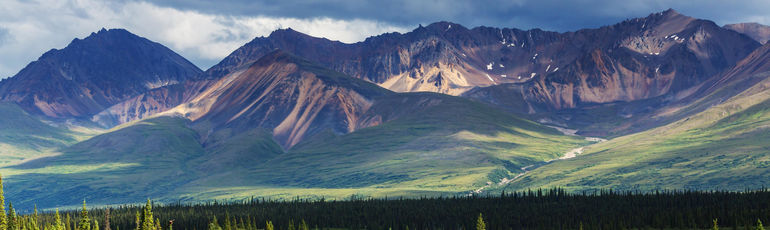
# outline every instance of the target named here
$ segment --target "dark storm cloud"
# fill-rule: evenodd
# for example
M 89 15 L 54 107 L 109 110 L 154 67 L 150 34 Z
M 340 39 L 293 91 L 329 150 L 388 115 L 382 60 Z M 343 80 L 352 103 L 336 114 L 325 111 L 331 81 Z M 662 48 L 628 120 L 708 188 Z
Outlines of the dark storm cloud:
M 177 8 L 217 14 L 251 16 L 258 15 L 300 18 L 327 17 L 338 19 L 367 19 L 399 25 L 414 25 L 420 23 L 427 23 L 444 20 L 460 23 L 470 27 L 482 25 L 499 27 L 538 28 L 561 31 L 566 31 L 612 24 L 627 18 L 647 16 L 647 14 L 673 8 L 689 16 L 713 20 L 720 24 L 750 21 L 758 21 L 767 20 L 766 16 L 770 10 L 770 1 L 766 0 L 589 0 L 449 0 L 442 1 L 432 0 L 403 0 L 381 1 L 359 0 L 283 0 L 279 1 L 251 0 L 217 1 L 199 0 L 150 0 L 155 4 Z

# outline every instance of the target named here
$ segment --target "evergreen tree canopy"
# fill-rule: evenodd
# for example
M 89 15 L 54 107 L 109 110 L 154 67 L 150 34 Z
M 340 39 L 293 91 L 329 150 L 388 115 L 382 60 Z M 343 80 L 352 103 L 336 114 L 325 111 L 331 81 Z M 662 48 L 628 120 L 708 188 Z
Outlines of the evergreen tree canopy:
M 143 210 L 143 216 L 141 226 L 141 230 L 155 230 L 156 226 L 154 222 L 154 218 L 153 217 L 151 200 L 147 198 L 147 202 Z
M 486 230 L 486 225 L 484 221 L 481 213 L 480 213 L 477 219 L 476 226 L 476 230 Z
M 91 223 L 86 206 L 86 202 L 87 201 L 83 200 L 82 209 L 80 215 L 80 222 L 79 220 L 78 230 L 91 230 Z
M 58 208 L 57 208 L 55 212 L 55 223 L 53 227 L 55 227 L 52 229 L 59 230 L 63 230 L 65 229 L 64 224 L 61 219 Z
M 6 230 L 8 229 L 8 225 L 5 208 L 5 201 L 3 189 L 2 179 L 2 175 L 0 175 L 0 230 Z
M 7 229 L 10 230 L 16 230 L 20 229 L 19 222 L 18 220 L 14 209 L 12 203 L 9 202 L 7 221 Z

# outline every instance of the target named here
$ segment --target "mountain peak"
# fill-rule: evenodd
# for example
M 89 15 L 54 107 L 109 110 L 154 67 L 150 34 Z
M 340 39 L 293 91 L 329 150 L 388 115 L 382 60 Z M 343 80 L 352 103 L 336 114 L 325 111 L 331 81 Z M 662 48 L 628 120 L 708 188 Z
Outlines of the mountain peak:
M 112 36 L 138 36 L 132 33 L 125 29 L 119 28 L 105 29 L 107 28 L 101 28 L 100 30 L 96 32 L 92 32 L 89 36 L 83 39 L 84 40 L 91 38 L 109 37 Z
M 301 36 L 309 36 L 305 34 L 295 30 L 289 27 L 290 28 L 280 29 L 274 30 L 268 37 L 274 38 L 277 37 L 286 37 L 290 36 L 294 37 Z
M 651 14 L 646 17 L 642 18 L 637 18 L 637 20 L 648 20 L 652 19 L 653 20 L 668 21 L 675 20 L 688 21 L 695 20 L 695 18 L 690 17 L 686 15 L 684 15 L 677 11 L 671 8 L 667 9 L 667 10 Z
M 671 16 L 682 15 L 679 12 L 671 8 L 668 9 L 660 13 L 663 15 L 667 15 Z
M 103 29 L 83 39 L 75 39 L 63 49 L 49 51 L 23 69 L 0 87 L 0 100 L 16 102 L 29 112 L 46 115 L 50 117 L 85 117 L 95 114 L 116 103 L 150 89 L 183 81 L 193 77 L 202 72 L 197 67 L 165 46 L 133 34 L 123 29 Z
M 425 28 L 433 30 L 433 29 L 448 30 L 455 28 L 460 28 L 465 29 L 465 27 L 459 24 L 451 22 L 445 21 L 442 21 L 438 22 L 432 23 L 426 27 L 423 28 Z

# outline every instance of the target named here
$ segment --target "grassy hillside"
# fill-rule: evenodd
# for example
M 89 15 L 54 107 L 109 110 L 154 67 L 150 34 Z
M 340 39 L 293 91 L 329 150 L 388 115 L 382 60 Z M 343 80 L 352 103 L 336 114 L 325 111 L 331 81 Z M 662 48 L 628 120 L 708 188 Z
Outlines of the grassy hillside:
M 246 197 L 256 195 L 277 198 L 291 198 L 295 196 L 312 197 L 341 198 L 357 195 L 381 197 L 435 195 L 465 193 L 479 188 L 490 182 L 496 183 L 505 178 L 511 178 L 521 171 L 521 167 L 557 158 L 570 149 L 588 143 L 580 138 L 565 136 L 550 128 L 495 110 L 490 107 L 461 98 L 429 93 L 401 94 L 378 101 L 369 112 L 381 115 L 386 122 L 381 125 L 362 129 L 346 135 L 336 135 L 329 132 L 323 133 L 256 167 L 248 176 L 250 182 L 231 187 L 222 186 L 218 187 L 206 186 L 233 178 L 213 177 L 209 181 L 187 190 L 190 197 L 226 198 L 236 196 Z M 400 111 L 405 114 L 389 113 L 384 111 Z
M 770 184 L 770 179 L 766 176 L 770 171 L 770 100 L 770 79 L 766 79 L 723 103 L 668 125 L 637 134 L 622 137 L 586 148 L 586 155 L 570 160 L 555 162 L 534 170 L 525 177 L 511 185 L 509 189 L 558 186 L 576 190 L 595 188 L 641 189 L 718 189 L 741 190 L 747 188 L 759 188 Z
M 95 131 L 82 129 L 77 129 L 71 130 L 65 127 L 57 127 L 50 125 L 27 113 L 14 103 L 1 102 L 0 105 L 0 130 L 0 166 L 14 164 L 26 160 L 37 157 L 53 154 L 54 150 L 58 148 L 73 144 L 90 136 Z
M 18 197 L 22 201 L 29 202 L 33 201 L 44 204 L 78 201 L 84 198 L 105 200 L 112 199 L 124 202 L 134 200 L 124 200 L 139 196 L 157 196 L 158 191 L 168 190 L 195 175 L 186 170 L 187 166 L 184 162 L 197 156 L 202 155 L 203 151 L 197 143 L 195 132 L 186 128 L 184 120 L 176 118 L 160 118 L 145 121 L 105 134 L 97 136 L 85 141 L 63 149 L 56 156 L 48 157 L 1 169 L 4 175 L 8 175 L 6 193 Z
M 565 136 L 550 128 L 497 111 L 485 105 L 461 98 L 430 93 L 398 94 L 379 101 L 369 111 L 385 123 L 344 135 L 325 132 L 284 152 L 274 140 L 269 130 L 256 129 L 233 136 L 226 128 L 213 133 L 202 133 L 210 123 L 193 123 L 183 118 L 159 117 L 130 124 L 64 149 L 59 155 L 0 169 L 8 178 L 7 194 L 29 206 L 33 200 L 42 207 L 65 204 L 75 204 L 85 198 L 94 203 L 112 203 L 135 202 L 150 197 L 166 201 L 240 198 L 258 196 L 275 198 L 310 197 L 344 198 L 354 195 L 382 197 L 389 196 L 428 196 L 466 193 L 492 182 L 513 177 L 524 166 L 556 158 L 568 150 L 588 143 L 580 138 Z

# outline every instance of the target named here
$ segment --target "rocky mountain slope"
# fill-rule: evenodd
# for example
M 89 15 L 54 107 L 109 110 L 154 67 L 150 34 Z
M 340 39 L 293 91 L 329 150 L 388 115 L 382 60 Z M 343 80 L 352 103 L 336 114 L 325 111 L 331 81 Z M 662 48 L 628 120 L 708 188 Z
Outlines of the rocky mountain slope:
M 741 34 L 721 28 L 712 22 L 684 16 L 672 10 L 654 14 L 647 17 L 628 20 L 618 24 L 597 29 L 582 30 L 567 34 L 579 42 L 582 38 L 586 44 L 581 47 L 582 51 L 576 58 L 565 65 L 559 66 L 560 70 L 537 76 L 530 81 L 522 84 L 510 84 L 476 89 L 464 95 L 503 106 L 516 106 L 515 111 L 533 113 L 545 110 L 557 110 L 585 105 L 623 101 L 627 102 L 647 99 L 685 91 L 712 76 L 732 66 L 759 46 L 758 43 Z
M 291 54 L 278 50 L 267 54 L 247 68 L 228 74 L 189 101 L 165 114 L 179 114 L 194 121 L 206 121 L 211 128 L 208 132 L 212 133 L 220 129 L 229 129 L 233 132 L 240 132 L 258 127 L 272 130 L 275 140 L 287 148 L 299 143 L 302 139 L 328 129 L 337 134 L 345 134 L 361 128 L 381 124 L 381 120 L 364 120 L 360 117 L 369 109 L 375 98 L 391 94 L 392 92 L 365 81 L 353 78 L 323 68 Z
M 58 155 L 32 160 L 3 169 L 14 173 L 7 180 L 6 193 L 28 203 L 34 200 L 40 205 L 49 205 L 64 201 L 73 202 L 85 196 L 94 203 L 125 202 L 150 196 L 164 200 L 189 199 L 202 200 L 246 190 L 253 192 L 266 188 L 282 188 L 304 194 L 317 195 L 314 191 L 345 189 L 328 197 L 342 198 L 355 194 L 368 194 L 379 188 L 399 194 L 453 194 L 466 193 L 485 185 L 487 181 L 499 181 L 510 177 L 525 165 L 557 158 L 564 152 L 588 142 L 581 138 L 563 135 L 554 129 L 510 115 L 483 104 L 463 98 L 433 93 L 394 93 L 371 83 L 344 75 L 282 51 L 274 51 L 244 69 L 233 72 L 215 82 L 190 101 L 172 109 L 143 120 L 126 123 L 108 132 L 62 149 Z M 50 197 L 52 190 L 63 196 Z
M 0 157 L 0 172 L 7 176 L 7 193 L 31 207 L 32 200 L 43 207 L 80 202 L 83 197 L 97 203 L 125 203 L 151 197 L 167 201 L 218 199 L 259 195 L 274 198 L 314 197 L 343 198 L 353 195 L 391 196 L 454 195 L 490 190 L 558 186 L 578 190 L 594 188 L 648 189 L 665 188 L 744 188 L 762 184 L 767 162 L 765 136 L 770 46 L 763 46 L 746 35 L 670 10 L 604 27 L 564 33 L 482 27 L 469 29 L 454 23 L 438 22 L 404 34 L 388 33 L 352 45 L 313 37 L 289 29 L 279 30 L 266 37 L 256 38 L 204 73 L 166 48 L 122 30 L 100 31 L 61 50 L 52 50 L 10 79 L 0 82 L 0 114 L 14 117 L 0 122 L 0 153 L 14 152 Z M 614 138 L 606 142 L 582 148 L 599 138 L 575 137 L 574 133 Z M 112 129 L 91 131 L 72 125 L 91 122 Z
M 372 37 L 360 43 L 346 44 L 308 36 L 290 29 L 276 31 L 269 36 L 254 39 L 207 72 L 209 77 L 217 78 L 252 62 L 273 49 L 281 49 L 320 63 L 325 66 L 398 92 L 430 91 L 458 95 L 474 87 L 492 86 L 497 84 L 529 82 L 525 98 L 531 98 L 532 102 L 556 109 L 571 108 L 581 103 L 598 103 L 646 99 L 685 89 L 729 67 L 760 45 L 734 31 L 721 28 L 712 22 L 684 16 L 672 9 L 643 18 L 632 19 L 615 25 L 566 33 L 559 33 L 536 30 L 503 29 L 484 27 L 468 29 L 460 25 L 445 22 L 435 23 L 404 34 L 393 33 Z
M 529 31 L 483 27 L 468 29 L 460 25 L 446 22 L 435 23 L 404 34 L 394 33 L 371 37 L 362 42 L 347 44 L 309 36 L 290 29 L 277 30 L 267 37 L 256 38 L 235 51 L 218 64 L 206 71 L 195 85 L 186 87 L 200 89 L 232 73 L 247 68 L 264 55 L 278 48 L 320 64 L 325 67 L 368 81 L 397 92 L 426 91 L 465 96 L 489 103 L 519 114 L 530 114 L 557 111 L 595 104 L 644 101 L 684 93 L 709 78 L 732 66 L 760 45 L 739 33 L 716 26 L 713 22 L 689 17 L 670 9 L 643 18 L 630 19 L 614 25 L 565 33 L 550 32 L 534 29 Z M 117 117 L 112 123 L 122 123 L 160 112 L 185 101 L 154 97 L 170 94 L 167 92 L 155 92 L 116 106 L 93 120 Z M 136 104 L 148 98 L 155 98 L 147 105 Z M 198 92 L 177 92 L 172 94 L 193 95 Z M 624 116 L 635 112 L 626 110 Z
M 37 60 L 31 63 L 14 76 L 0 82 L 0 100 L 17 103 L 28 112 L 53 118 L 88 118 L 115 104 L 152 89 L 181 82 L 198 75 L 202 71 L 185 59 L 162 45 L 132 34 L 125 30 L 119 29 L 103 30 L 82 39 L 74 39 L 65 49 L 48 51 Z
M 758 23 L 739 23 L 735 24 L 728 24 L 723 27 L 746 35 L 761 43 L 762 44 L 766 44 L 769 39 L 770 41 L 770 26 L 763 25 Z
M 534 170 L 517 182 L 513 182 L 509 188 L 544 187 L 555 185 L 572 189 L 614 188 L 619 189 L 695 189 L 700 190 L 723 189 L 756 189 L 764 187 L 769 182 L 766 176 L 770 160 L 767 128 L 770 122 L 770 46 L 766 45 L 749 55 L 736 66 L 701 88 L 707 94 L 686 107 L 672 108 L 670 113 L 684 113 L 688 115 L 670 124 L 643 132 L 621 137 L 586 148 L 585 155 L 571 160 L 555 162 Z M 702 112 L 686 113 L 690 110 L 698 110 Z

